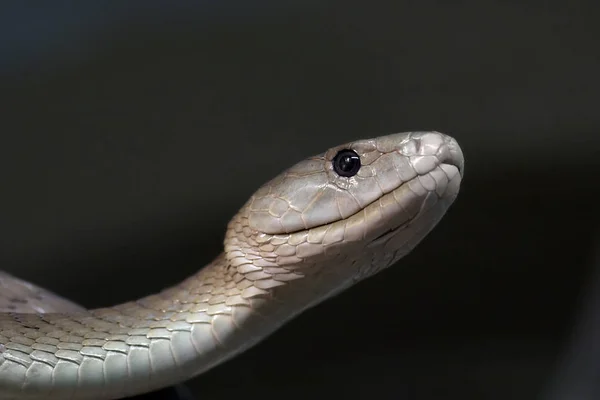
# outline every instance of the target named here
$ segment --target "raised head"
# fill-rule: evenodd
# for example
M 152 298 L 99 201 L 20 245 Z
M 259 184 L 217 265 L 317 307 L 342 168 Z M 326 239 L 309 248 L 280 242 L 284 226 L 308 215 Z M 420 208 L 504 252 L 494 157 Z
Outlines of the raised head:
M 272 289 L 277 296 L 285 296 L 287 290 L 296 293 L 310 286 L 311 297 L 316 292 L 325 297 L 342 289 L 363 278 L 391 265 L 412 250 L 437 223 L 457 196 L 463 172 L 464 161 L 461 149 L 453 138 L 438 132 L 407 132 L 352 142 L 334 147 L 321 154 L 302 161 L 280 174 L 257 190 L 229 224 L 225 242 L 226 258 L 243 272 L 260 271 L 265 289 Z

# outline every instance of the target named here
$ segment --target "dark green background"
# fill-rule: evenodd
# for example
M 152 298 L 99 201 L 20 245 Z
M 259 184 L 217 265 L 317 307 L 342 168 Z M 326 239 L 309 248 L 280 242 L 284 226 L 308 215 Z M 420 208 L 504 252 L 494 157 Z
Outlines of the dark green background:
M 209 10 L 207 4 L 152 2 L 138 8 L 98 2 L 90 12 L 86 6 L 0 9 L 3 21 L 0 74 L 1 133 L 0 152 L 0 261 L 3 269 L 52 289 L 89 307 L 104 306 L 141 296 L 182 279 L 219 253 L 225 225 L 254 189 L 286 167 L 308 156 L 345 141 L 400 131 L 434 129 L 452 134 L 462 145 L 467 163 L 462 193 L 444 221 L 416 251 L 395 267 L 302 315 L 259 346 L 188 383 L 199 399 L 267 398 L 304 398 L 391 399 L 533 399 L 550 386 L 575 322 L 592 266 L 593 240 L 599 214 L 597 189 L 600 169 L 599 64 L 597 6 L 594 2 L 547 2 L 531 5 L 510 1 L 399 2 L 391 1 L 258 2 L 225 2 Z

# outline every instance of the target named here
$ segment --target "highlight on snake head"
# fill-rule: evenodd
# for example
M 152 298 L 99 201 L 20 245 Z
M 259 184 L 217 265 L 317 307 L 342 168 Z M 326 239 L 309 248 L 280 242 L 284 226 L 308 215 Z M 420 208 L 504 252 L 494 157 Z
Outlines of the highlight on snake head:
M 454 138 L 438 132 L 407 132 L 352 142 L 331 148 L 326 152 L 299 162 L 261 187 L 230 222 L 226 235 L 226 256 L 230 262 L 268 273 L 270 268 L 277 268 L 272 286 L 284 286 L 294 280 L 310 276 L 311 293 L 328 296 L 394 263 L 413 249 L 437 223 L 457 196 L 464 168 L 462 151 Z M 273 291 L 275 295 L 285 296 L 281 289 Z

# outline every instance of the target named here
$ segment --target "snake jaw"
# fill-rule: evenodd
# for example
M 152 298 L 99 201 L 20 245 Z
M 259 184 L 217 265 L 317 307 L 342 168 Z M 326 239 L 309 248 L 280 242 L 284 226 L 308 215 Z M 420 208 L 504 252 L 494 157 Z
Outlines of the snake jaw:
M 286 171 L 258 190 L 229 225 L 226 242 L 230 243 L 225 252 L 230 262 L 240 265 L 239 272 L 262 269 L 261 276 L 272 267 L 280 267 L 303 278 L 294 279 L 294 283 L 273 277 L 273 288 L 281 286 L 277 291 L 287 290 L 286 286 L 294 286 L 320 268 L 326 268 L 330 275 L 332 265 L 342 267 L 353 260 L 364 262 L 360 252 L 393 254 L 384 258 L 396 260 L 405 255 L 421 241 L 443 215 L 457 195 L 464 166 L 462 151 L 454 139 L 438 132 L 412 132 L 359 141 L 335 147 L 320 156 L 310 158 Z M 356 176 L 348 178 L 334 175 L 329 159 L 346 147 L 360 154 L 364 165 Z M 318 210 L 318 219 L 298 219 L 301 229 L 289 230 L 292 226 L 283 221 L 288 212 L 300 215 L 296 210 Z M 315 226 L 310 225 L 318 220 L 330 221 L 329 213 L 339 216 L 332 221 Z M 309 206 L 299 206 L 303 202 L 308 202 Z M 312 186 L 305 183 L 312 178 Z M 292 179 L 299 180 L 294 185 Z
M 462 174 L 463 158 L 460 148 L 453 138 L 438 132 L 410 132 L 357 141 L 335 147 L 320 155 L 309 158 L 295 165 L 273 179 L 256 191 L 242 209 L 247 220 L 247 227 L 253 231 L 273 235 L 296 233 L 341 221 L 359 213 L 369 205 L 414 178 L 428 173 L 443 163 L 455 165 Z M 350 149 L 360 156 L 362 166 L 354 176 L 348 177 L 338 175 L 333 168 L 332 160 L 342 149 Z

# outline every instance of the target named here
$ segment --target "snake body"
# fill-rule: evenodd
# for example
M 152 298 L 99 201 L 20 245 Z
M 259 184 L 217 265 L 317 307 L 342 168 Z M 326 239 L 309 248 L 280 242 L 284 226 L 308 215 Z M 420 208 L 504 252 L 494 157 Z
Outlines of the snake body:
M 438 132 L 408 132 L 346 143 L 298 163 L 259 188 L 229 222 L 224 239 L 224 251 L 210 263 L 176 286 L 137 300 L 106 308 L 86 310 L 45 290 L 7 274 L 0 274 L 0 399 L 115 399 L 147 392 L 189 379 L 249 348 L 306 309 L 393 264 L 413 249 L 439 221 L 458 194 L 464 163 L 461 149 L 453 138 Z

